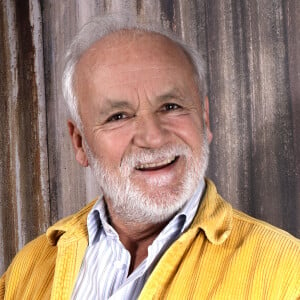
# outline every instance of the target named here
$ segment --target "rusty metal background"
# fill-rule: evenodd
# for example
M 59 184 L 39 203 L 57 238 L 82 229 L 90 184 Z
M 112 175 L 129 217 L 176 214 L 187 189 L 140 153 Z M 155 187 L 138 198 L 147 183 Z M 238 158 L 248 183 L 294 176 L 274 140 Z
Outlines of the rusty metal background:
M 75 33 L 90 17 L 120 10 L 125 7 L 145 21 L 149 17 L 171 28 L 189 42 L 201 49 L 207 62 L 211 117 L 214 139 L 211 149 L 209 175 L 216 183 L 219 190 L 235 207 L 282 228 L 300 238 L 300 0 L 238 0 L 234 1 L 220 0 L 134 0 L 130 1 L 116 0 L 66 0 L 62 1 L 48 0 L 0 0 L 0 218 L 0 274 L 4 271 L 17 251 L 27 242 L 43 232 L 47 227 L 58 219 L 76 211 L 96 195 L 95 183 L 89 171 L 83 170 L 76 164 L 67 132 L 66 121 L 68 114 L 62 98 L 61 85 L 62 60 L 65 51 Z

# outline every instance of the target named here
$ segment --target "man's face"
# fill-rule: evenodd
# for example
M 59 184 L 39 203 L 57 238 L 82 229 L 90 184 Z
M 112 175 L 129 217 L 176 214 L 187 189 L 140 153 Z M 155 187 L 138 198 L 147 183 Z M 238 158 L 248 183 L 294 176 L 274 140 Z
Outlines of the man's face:
M 85 151 L 89 162 L 96 175 L 103 190 L 109 212 L 130 221 L 158 222 L 171 217 L 192 195 L 200 179 L 204 174 L 208 157 L 208 148 L 204 125 L 203 113 L 192 66 L 181 49 L 172 42 L 160 35 L 125 32 L 113 34 L 99 41 L 83 54 L 77 66 L 75 77 L 76 94 L 79 100 L 79 110 L 84 130 Z

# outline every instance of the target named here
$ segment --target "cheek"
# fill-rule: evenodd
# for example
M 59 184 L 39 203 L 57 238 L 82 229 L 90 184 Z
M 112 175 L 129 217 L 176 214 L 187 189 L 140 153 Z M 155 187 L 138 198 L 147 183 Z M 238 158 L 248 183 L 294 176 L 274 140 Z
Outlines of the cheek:
M 198 116 L 188 115 L 180 115 L 182 116 L 178 116 L 175 118 L 169 118 L 167 127 L 169 128 L 167 129 L 182 140 L 194 150 L 193 148 L 198 147 L 200 146 L 202 139 L 203 126 L 201 120 Z
M 132 134 L 131 130 L 128 128 L 123 127 L 123 128 L 116 130 L 109 131 L 100 133 L 95 139 L 96 148 L 96 155 L 110 165 L 120 166 L 121 161 L 130 143 Z

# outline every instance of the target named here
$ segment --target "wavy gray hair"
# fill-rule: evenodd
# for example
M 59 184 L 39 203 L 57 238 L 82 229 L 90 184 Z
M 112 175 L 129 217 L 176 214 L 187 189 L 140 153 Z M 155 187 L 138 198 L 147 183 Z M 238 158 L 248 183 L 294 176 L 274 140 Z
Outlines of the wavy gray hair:
M 73 79 L 77 63 L 84 52 L 97 41 L 106 36 L 117 31 L 132 30 L 136 30 L 142 32 L 157 33 L 170 39 L 181 48 L 195 69 L 195 77 L 202 105 L 207 92 L 206 75 L 206 68 L 202 56 L 198 50 L 188 45 L 178 36 L 173 32 L 156 24 L 151 22 L 139 21 L 136 16 L 125 14 L 119 15 L 108 15 L 92 19 L 90 22 L 86 23 L 75 37 L 66 54 L 62 80 L 62 85 L 63 95 L 69 109 L 71 116 L 78 127 L 82 128 L 81 120 L 78 109 L 78 102 L 74 90 L 74 84 Z

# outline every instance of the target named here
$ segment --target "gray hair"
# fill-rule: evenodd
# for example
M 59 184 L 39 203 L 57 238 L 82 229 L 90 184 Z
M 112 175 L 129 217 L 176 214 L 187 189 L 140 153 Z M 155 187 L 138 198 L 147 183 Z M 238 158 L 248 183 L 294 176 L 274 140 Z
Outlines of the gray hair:
M 207 92 L 206 77 L 206 68 L 202 56 L 198 50 L 188 45 L 178 36 L 173 32 L 154 23 L 142 21 L 140 23 L 136 16 L 125 14 L 119 15 L 108 15 L 92 19 L 90 22 L 86 23 L 75 37 L 66 54 L 62 80 L 62 85 L 63 95 L 69 109 L 71 116 L 78 127 L 82 129 L 81 120 L 78 109 L 78 102 L 74 90 L 74 75 L 77 63 L 85 51 L 97 41 L 106 36 L 117 31 L 130 30 L 135 30 L 143 32 L 156 33 L 168 38 L 181 48 L 195 69 L 195 77 L 202 105 Z

